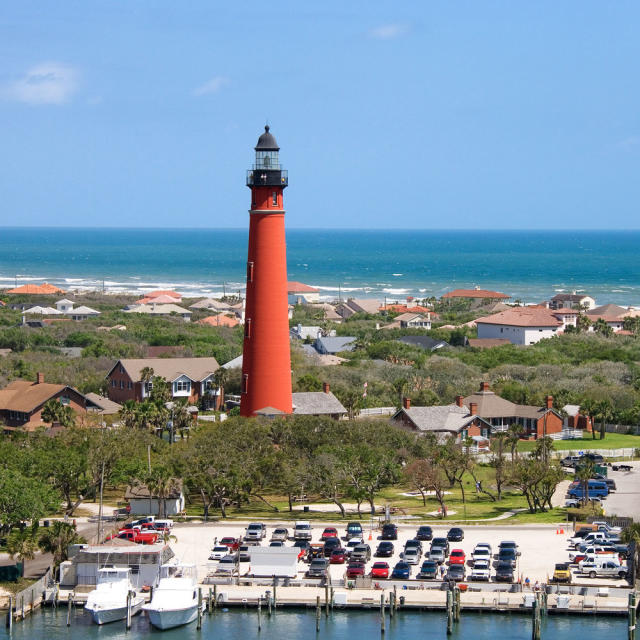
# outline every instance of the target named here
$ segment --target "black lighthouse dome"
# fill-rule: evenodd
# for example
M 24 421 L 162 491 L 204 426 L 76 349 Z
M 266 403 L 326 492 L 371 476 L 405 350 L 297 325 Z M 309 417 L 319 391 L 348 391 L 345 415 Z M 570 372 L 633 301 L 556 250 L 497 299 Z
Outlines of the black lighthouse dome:
M 257 144 L 255 148 L 256 151 L 279 151 L 279 147 L 275 138 L 270 132 L 270 128 L 269 125 L 265 125 L 265 131 L 259 138 Z

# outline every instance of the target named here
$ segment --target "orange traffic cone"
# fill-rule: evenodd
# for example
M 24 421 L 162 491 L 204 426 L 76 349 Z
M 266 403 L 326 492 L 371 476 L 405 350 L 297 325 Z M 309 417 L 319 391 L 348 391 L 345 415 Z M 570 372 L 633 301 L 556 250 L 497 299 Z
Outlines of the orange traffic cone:
M 368 539 L 370 542 L 372 539 L 372 532 L 370 531 Z

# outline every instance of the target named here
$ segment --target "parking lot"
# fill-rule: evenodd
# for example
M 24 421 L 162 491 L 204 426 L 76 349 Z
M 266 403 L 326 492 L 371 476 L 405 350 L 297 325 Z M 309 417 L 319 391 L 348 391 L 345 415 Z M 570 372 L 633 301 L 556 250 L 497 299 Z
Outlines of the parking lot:
M 616 491 L 610 494 L 604 502 L 604 509 L 607 514 L 628 517 L 632 517 L 635 521 L 640 520 L 640 483 L 638 480 L 638 473 L 640 470 L 640 462 L 632 462 L 623 463 L 631 466 L 633 470 L 631 472 L 623 471 L 613 471 L 609 466 L 608 473 L 608 477 L 613 479 L 616 483 Z
M 469 559 L 474 548 L 478 543 L 490 543 L 495 554 L 501 541 L 505 540 L 516 541 L 521 551 L 513 578 L 525 581 L 528 577 L 532 587 L 536 582 L 545 583 L 552 576 L 555 564 L 568 561 L 568 550 L 567 541 L 572 533 L 569 529 L 546 525 L 523 525 L 519 526 L 464 526 L 464 540 L 450 543 L 450 549 L 462 549 L 467 557 L 466 573 L 468 578 L 471 570 Z M 204 523 L 178 524 L 172 529 L 178 540 L 171 545 L 180 561 L 196 563 L 200 581 L 215 571 L 216 562 L 207 559 L 215 541 L 227 536 L 243 537 L 248 522 L 224 523 Z M 366 563 L 365 575 L 369 575 L 372 563 L 378 560 L 388 562 L 391 570 L 399 560 L 406 541 L 414 538 L 419 524 L 398 524 L 398 539 L 394 541 L 394 552 L 392 557 L 378 559 L 373 556 L 379 542 L 380 531 L 363 522 L 364 542 L 371 547 L 372 559 Z M 312 524 L 312 543 L 319 543 L 324 526 L 336 526 L 341 537 L 345 536 L 346 522 L 325 522 Z M 267 546 L 276 527 L 286 526 L 292 534 L 294 523 L 266 522 L 267 534 L 261 545 Z M 347 563 L 330 565 L 329 569 L 332 580 L 344 580 Z M 591 580 L 585 577 L 579 580 L 593 585 L 602 584 L 620 585 L 621 581 L 602 579 Z M 449 527 L 431 524 L 434 537 L 446 537 Z M 303 577 L 309 566 L 301 560 L 298 564 L 298 577 Z M 421 556 L 419 564 L 412 566 L 410 579 L 414 579 L 420 569 L 423 558 Z M 239 569 L 240 576 L 249 572 L 250 563 L 242 562 Z M 423 550 L 428 552 L 430 543 L 423 541 Z M 291 539 L 286 546 L 294 545 Z M 492 568 L 492 584 L 495 572 Z

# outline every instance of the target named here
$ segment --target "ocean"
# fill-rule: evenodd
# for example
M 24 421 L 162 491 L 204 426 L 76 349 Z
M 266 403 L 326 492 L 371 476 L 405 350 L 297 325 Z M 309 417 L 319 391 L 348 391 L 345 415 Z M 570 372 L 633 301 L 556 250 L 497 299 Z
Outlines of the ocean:
M 371 297 L 390 301 L 412 296 L 419 298 L 438 296 L 450 289 L 477 287 L 501 291 L 525 303 L 541 302 L 559 292 L 586 292 L 600 303 L 640 306 L 640 231 L 435 231 L 296 229 L 287 231 L 289 279 L 316 286 L 325 300 L 349 297 Z M 158 289 L 176 289 L 187 296 L 216 296 L 244 289 L 247 237 L 247 229 L 164 229 L 0 228 L 0 287 L 46 281 L 67 289 L 143 292 Z
M 14 625 L 12 637 L 16 640 L 65 640 L 101 638 L 105 640 L 123 640 L 127 638 L 156 637 L 165 640 L 211 639 L 242 640 L 257 638 L 264 640 L 288 639 L 305 640 L 352 640 L 360 638 L 384 638 L 388 640 L 434 638 L 446 638 L 446 614 L 439 612 L 400 611 L 392 620 L 386 615 L 386 634 L 381 636 L 379 611 L 334 611 L 329 618 L 321 617 L 319 634 L 315 629 L 315 610 L 282 610 L 269 618 L 262 608 L 262 630 L 257 630 L 257 610 L 234 609 L 227 612 L 221 611 L 212 616 L 204 615 L 202 630 L 197 632 L 195 624 L 163 632 L 152 631 L 144 615 L 133 617 L 132 629 L 127 633 L 124 622 L 116 622 L 100 627 L 92 623 L 90 616 L 79 607 L 74 610 L 71 626 L 66 628 L 66 606 L 57 610 L 45 609 Z M 482 614 L 467 612 L 463 609 L 460 622 L 454 626 L 453 638 L 460 640 L 492 640 L 498 635 L 511 640 L 531 640 L 531 616 L 526 614 Z M 595 640 L 607 638 L 623 638 L 626 634 L 626 619 L 619 617 L 551 615 L 542 619 L 541 638 Z M 4 628 L 0 628 L 0 638 L 10 637 Z

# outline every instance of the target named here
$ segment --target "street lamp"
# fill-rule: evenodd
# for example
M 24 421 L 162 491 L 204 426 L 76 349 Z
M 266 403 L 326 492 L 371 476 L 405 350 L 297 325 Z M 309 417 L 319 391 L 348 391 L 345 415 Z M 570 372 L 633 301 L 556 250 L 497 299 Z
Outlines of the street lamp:
M 175 403 L 171 401 L 164 404 L 166 408 L 171 411 L 171 416 L 167 424 L 169 429 L 170 437 L 170 445 L 172 445 L 174 440 L 173 431 L 174 433 L 174 411 Z

